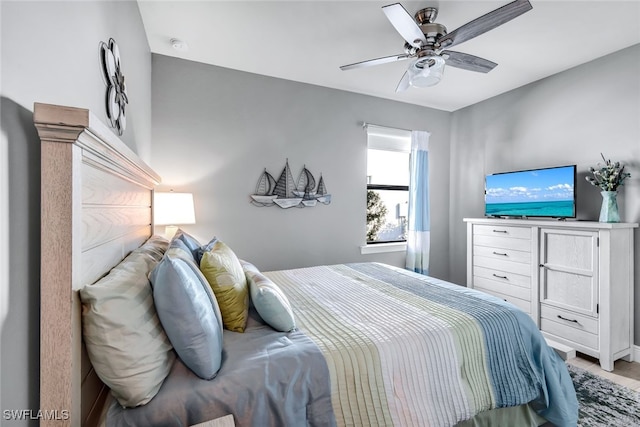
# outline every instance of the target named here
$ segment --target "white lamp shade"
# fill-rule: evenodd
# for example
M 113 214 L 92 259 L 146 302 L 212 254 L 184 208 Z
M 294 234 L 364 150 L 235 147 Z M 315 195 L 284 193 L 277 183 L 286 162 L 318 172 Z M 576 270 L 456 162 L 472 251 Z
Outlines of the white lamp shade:
M 194 202 L 192 193 L 156 192 L 154 195 L 154 223 L 157 225 L 170 225 L 195 224 Z

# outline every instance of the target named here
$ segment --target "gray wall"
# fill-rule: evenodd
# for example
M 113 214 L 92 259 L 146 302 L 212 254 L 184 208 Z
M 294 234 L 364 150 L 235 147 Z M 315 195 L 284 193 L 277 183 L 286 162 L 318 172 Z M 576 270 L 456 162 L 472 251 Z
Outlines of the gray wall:
M 359 247 L 365 243 L 366 183 L 366 133 L 360 125 L 363 121 L 393 127 L 430 131 L 432 241 L 431 274 L 446 278 L 448 271 L 449 147 L 450 113 L 356 94 L 226 69 L 153 54 L 153 135 L 152 166 L 163 178 L 163 189 L 194 192 L 197 225 L 183 227 L 203 241 L 215 235 L 229 244 L 240 257 L 252 261 L 260 268 L 266 270 L 355 261 L 382 261 L 397 265 L 404 265 L 404 253 L 361 255 Z M 295 180 L 304 164 L 316 175 L 321 172 L 333 199 L 331 204 L 302 209 L 252 206 L 249 201 L 264 167 L 278 178 L 287 157 Z
M 40 146 L 32 117 L 33 101 L 88 108 L 106 122 L 104 103 L 105 87 L 101 73 L 98 52 L 99 42 L 114 37 L 120 47 L 123 71 L 127 82 L 130 101 L 127 111 L 127 129 L 122 139 L 148 161 L 151 147 L 151 56 L 137 4 L 133 2 L 13 2 L 1 1 L 0 5 L 1 25 L 1 98 L 0 171 L 1 187 L 9 189 L 2 194 L 0 226 L 9 230 L 2 238 L 2 244 L 9 248 L 9 259 L 2 262 L 10 266 L 8 275 L 3 270 L 0 279 L 0 409 L 39 409 L 39 344 Z M 37 421 L 10 422 L 3 419 L 1 425 L 37 425 Z
M 600 152 L 631 165 L 633 177 L 620 196 L 623 220 L 640 222 L 640 48 L 636 46 L 452 114 L 440 111 L 153 55 L 153 79 L 151 84 L 152 59 L 137 6 L 132 2 L 1 2 L 0 6 L 1 42 L 0 230 L 9 229 L 0 252 L 9 247 L 9 273 L 0 274 L 0 409 L 38 409 L 39 331 L 39 257 L 40 167 L 39 141 L 31 120 L 33 101 L 85 107 L 106 118 L 103 105 L 104 87 L 98 61 L 98 43 L 114 36 L 119 44 L 130 96 L 128 127 L 123 140 L 164 177 L 164 187 L 195 192 L 198 225 L 185 227 L 203 240 L 215 234 L 229 243 L 240 255 L 266 270 L 336 262 L 374 260 L 403 265 L 403 253 L 360 256 L 359 247 L 364 241 L 366 135 L 359 126 L 360 121 L 431 132 L 432 235 L 432 275 L 465 283 L 465 238 L 462 217 L 482 215 L 482 178 L 489 172 L 576 162 L 583 173 L 598 161 Z M 250 205 L 248 197 L 264 167 L 278 175 L 287 156 L 296 175 L 304 163 L 315 173 L 322 172 L 334 199 L 331 205 L 305 209 L 258 208 Z M 580 217 L 596 220 L 600 201 L 598 191 L 582 181 L 578 189 Z M 636 307 L 640 307 L 640 237 L 636 231 Z M 636 317 L 636 344 L 640 343 L 640 324 Z
M 640 223 L 640 44 L 458 111 L 453 113 L 451 144 L 451 203 L 450 216 L 451 250 L 450 277 L 453 282 L 465 283 L 466 241 L 466 229 L 462 218 L 484 216 L 484 174 L 504 171 L 570 164 L 577 164 L 579 173 L 577 191 L 578 202 L 577 213 L 579 219 L 598 220 L 601 197 L 598 189 L 585 181 L 589 166 L 597 166 L 602 152 L 606 157 L 626 164 L 632 176 L 625 184 L 618 198 L 622 221 Z M 635 343 L 640 346 L 640 231 L 635 230 Z

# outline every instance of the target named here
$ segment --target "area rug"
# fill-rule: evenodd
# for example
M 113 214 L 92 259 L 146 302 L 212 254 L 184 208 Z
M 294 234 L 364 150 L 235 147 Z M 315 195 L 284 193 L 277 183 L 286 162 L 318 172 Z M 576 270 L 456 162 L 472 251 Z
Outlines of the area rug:
M 597 376 L 583 369 L 567 364 L 577 394 L 579 405 L 579 417 L 578 426 L 583 427 L 623 427 L 640 426 L 640 393 L 614 383 L 602 377 Z

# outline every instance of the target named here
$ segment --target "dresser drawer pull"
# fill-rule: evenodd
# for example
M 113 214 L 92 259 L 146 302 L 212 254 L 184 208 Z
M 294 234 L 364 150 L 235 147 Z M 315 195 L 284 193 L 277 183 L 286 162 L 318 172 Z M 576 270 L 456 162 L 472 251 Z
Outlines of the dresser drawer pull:
M 508 254 L 506 253 L 504 253 L 493 251 L 494 256 L 495 255 L 504 256 L 508 256 Z
M 508 277 L 506 276 L 498 275 L 494 273 L 493 272 L 493 276 L 497 278 L 508 280 Z
M 562 320 L 574 323 L 579 324 L 578 320 L 574 319 L 569 319 L 564 317 L 560 315 L 557 315 L 558 318 Z
M 509 232 L 506 230 L 499 230 L 493 229 L 492 231 L 496 233 L 505 233 L 505 234 Z

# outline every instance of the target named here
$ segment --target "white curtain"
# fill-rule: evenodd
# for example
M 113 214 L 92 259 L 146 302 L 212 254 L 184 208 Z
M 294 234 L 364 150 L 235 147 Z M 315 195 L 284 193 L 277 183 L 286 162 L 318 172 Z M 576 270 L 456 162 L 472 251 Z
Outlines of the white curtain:
M 412 131 L 410 170 L 407 245 L 406 268 L 419 273 L 427 275 L 429 268 L 430 238 L 430 227 L 428 167 L 428 146 L 430 133 L 423 131 Z

